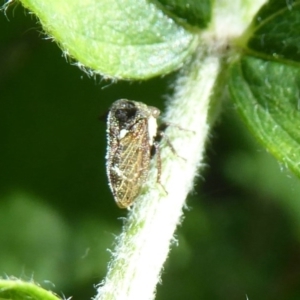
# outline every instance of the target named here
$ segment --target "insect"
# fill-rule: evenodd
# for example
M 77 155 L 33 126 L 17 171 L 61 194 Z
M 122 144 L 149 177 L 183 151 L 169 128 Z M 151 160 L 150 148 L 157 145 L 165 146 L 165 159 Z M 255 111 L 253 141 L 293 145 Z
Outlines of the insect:
M 140 102 L 124 99 L 120 99 L 113 103 L 109 111 L 107 119 L 107 138 L 108 142 L 106 158 L 106 166 L 109 185 L 117 205 L 121 208 L 126 208 L 131 205 L 139 193 L 141 187 L 147 178 L 149 170 L 150 161 L 155 151 L 159 151 L 158 142 L 161 137 L 157 125 L 157 119 L 161 111 L 155 107 L 149 106 Z M 160 170 L 158 170 L 158 178 L 160 175 Z

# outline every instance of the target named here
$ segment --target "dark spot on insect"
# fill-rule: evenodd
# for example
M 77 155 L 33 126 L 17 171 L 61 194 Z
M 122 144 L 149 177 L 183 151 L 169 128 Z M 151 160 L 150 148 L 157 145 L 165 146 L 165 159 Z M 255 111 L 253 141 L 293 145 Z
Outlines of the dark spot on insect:
M 137 109 L 134 103 L 128 101 L 126 104 L 124 104 L 122 108 L 116 109 L 115 114 L 115 116 L 121 126 L 133 119 L 135 118 L 137 111 Z
M 156 148 L 153 144 L 150 149 L 150 157 L 152 158 L 156 153 Z
M 157 152 L 157 146 L 165 136 L 165 131 L 169 126 L 169 124 L 167 123 L 164 123 L 160 124 L 157 130 L 157 133 L 155 137 L 154 138 L 154 143 L 151 147 L 150 152 L 151 157 L 153 157 Z

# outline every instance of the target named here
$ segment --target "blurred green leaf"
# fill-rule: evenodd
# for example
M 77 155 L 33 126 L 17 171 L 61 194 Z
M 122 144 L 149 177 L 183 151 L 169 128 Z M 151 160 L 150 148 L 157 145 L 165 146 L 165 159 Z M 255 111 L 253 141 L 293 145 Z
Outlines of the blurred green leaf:
M 211 16 L 212 4 L 210 0 L 205 0 L 201 1 L 197 0 L 158 0 L 164 7 L 165 10 L 179 18 L 182 21 L 193 26 L 197 26 L 201 28 L 206 27 L 210 20 Z
M 55 300 L 60 299 L 52 293 L 43 289 L 35 284 L 30 282 L 26 282 L 18 280 L 0 280 L 0 299 L 3 300 L 18 300 L 29 299 L 36 300 L 40 299 L 45 300 Z
M 23 5 L 38 16 L 45 31 L 51 35 L 61 46 L 64 52 L 77 60 L 79 67 L 88 68 L 107 77 L 111 77 L 127 79 L 144 79 L 158 75 L 163 75 L 179 68 L 182 62 L 194 49 L 194 35 L 176 23 L 153 4 L 145 0 L 128 0 L 124 1 L 116 0 L 92 0 L 87 2 L 78 0 L 59 1 L 35 0 L 22 0 Z
M 23 268 L 23 272 L 34 270 L 35 274 L 34 279 L 42 281 L 45 277 L 49 280 L 59 279 L 62 283 L 65 279 L 63 272 L 69 254 L 68 249 L 69 244 L 68 239 L 72 232 L 62 218 L 59 213 L 46 204 L 40 199 L 33 197 L 29 194 L 20 192 L 16 192 L 6 197 L 1 197 L 0 206 L 0 218 L 1 222 L 0 233 L 0 261 L 1 271 L 7 274 L 19 274 L 22 263 L 27 262 Z
M 300 92 L 300 69 L 298 68 L 271 61 L 265 61 L 254 57 L 246 56 L 232 65 L 230 72 L 229 87 L 236 106 L 246 123 L 254 134 L 267 148 L 271 152 L 286 166 L 300 176 L 300 104 L 299 100 Z
M 241 38 L 240 41 L 251 53 L 269 59 L 274 59 L 287 60 L 291 63 L 299 63 L 300 59 L 300 38 L 299 34 L 300 30 L 300 1 L 273 0 L 265 4 L 257 14 L 249 28 Z

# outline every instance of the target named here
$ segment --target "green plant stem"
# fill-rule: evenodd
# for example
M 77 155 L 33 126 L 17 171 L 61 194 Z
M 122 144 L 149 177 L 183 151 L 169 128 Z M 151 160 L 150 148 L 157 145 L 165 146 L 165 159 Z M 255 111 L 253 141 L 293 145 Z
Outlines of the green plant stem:
M 169 100 L 168 110 L 165 117 L 167 121 L 178 125 L 185 129 L 180 129 L 175 126 L 169 129 L 167 133 L 178 155 L 174 154 L 167 145 L 161 150 L 162 166 L 162 172 L 161 183 L 168 193 L 155 181 L 157 176 L 155 162 L 152 167 L 145 193 L 138 198 L 125 223 L 123 232 L 117 241 L 118 245 L 113 255 L 113 261 L 110 265 L 107 277 L 98 290 L 97 300 L 118 299 L 152 299 L 155 292 L 156 285 L 159 280 L 162 266 L 168 254 L 170 244 L 174 239 L 173 235 L 177 225 L 180 221 L 186 197 L 193 185 L 193 179 L 197 173 L 203 159 L 204 148 L 210 125 L 207 122 L 210 95 L 220 68 L 220 59 L 207 53 L 202 53 L 194 59 L 178 77 L 174 97 Z
M 174 235 L 177 225 L 181 222 L 182 210 L 185 205 L 186 197 L 193 187 L 193 182 L 203 164 L 203 158 L 205 147 L 211 124 L 207 123 L 209 119 L 210 100 L 222 63 L 223 56 L 229 41 L 235 34 L 240 34 L 245 27 L 245 20 L 249 22 L 250 15 L 246 18 L 244 13 L 240 14 L 241 19 L 237 25 L 235 10 L 224 8 L 224 1 L 220 1 L 221 5 L 215 13 L 215 20 L 208 34 L 202 35 L 201 40 L 205 40 L 205 45 L 200 45 L 193 59 L 181 71 L 174 86 L 175 90 L 173 97 L 169 99 L 167 110 L 163 118 L 167 122 L 175 124 L 181 127 L 171 126 L 167 129 L 167 134 L 178 155 L 174 154 L 165 143 L 161 150 L 162 166 L 161 183 L 168 193 L 156 182 L 157 176 L 157 166 L 154 160 L 144 192 L 136 201 L 125 222 L 122 234 L 118 237 L 116 248 L 112 254 L 112 260 L 108 268 L 108 275 L 99 286 L 96 300 L 120 299 L 124 300 L 143 299 L 154 299 L 156 286 L 160 279 L 161 269 L 168 255 L 170 246 L 175 240 Z M 233 27 L 230 35 L 230 28 L 224 28 L 224 23 L 229 24 L 228 15 L 233 14 Z M 257 9 L 261 3 L 253 1 Z M 241 2 L 236 0 L 235 4 L 242 6 Z M 256 11 L 252 6 L 252 14 Z

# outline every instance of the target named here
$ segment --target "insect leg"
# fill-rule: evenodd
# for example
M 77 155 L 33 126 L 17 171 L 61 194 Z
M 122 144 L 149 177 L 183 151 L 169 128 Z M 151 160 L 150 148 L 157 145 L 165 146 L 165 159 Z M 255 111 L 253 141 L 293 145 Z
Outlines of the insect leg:
M 162 167 L 161 158 L 160 145 L 158 141 L 155 141 L 153 144 L 151 153 L 152 155 L 156 154 L 157 173 L 157 182 L 162 188 L 165 192 L 167 195 L 168 193 L 167 191 L 161 182 L 161 173 Z
M 167 134 L 165 134 L 165 130 L 170 126 L 175 126 L 183 130 L 186 130 L 175 124 L 167 123 L 162 123 L 158 128 L 157 134 L 155 138 L 155 141 L 158 143 L 164 138 L 167 144 L 171 150 L 174 155 L 184 160 L 185 161 L 187 161 L 187 159 L 179 155 L 175 149 Z

